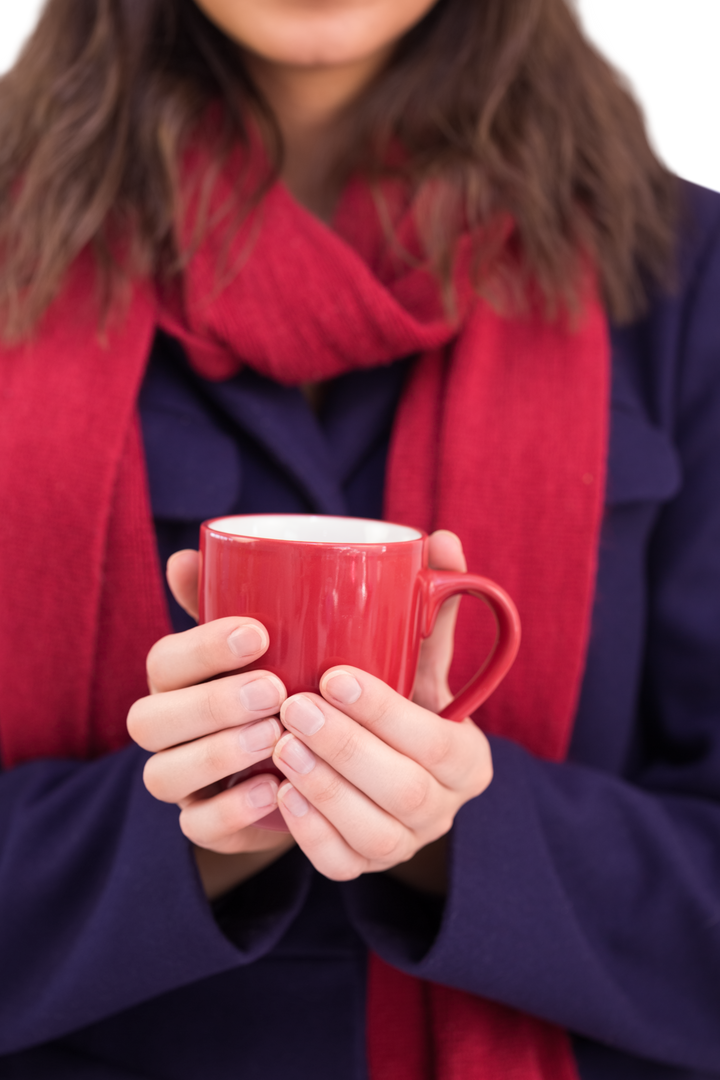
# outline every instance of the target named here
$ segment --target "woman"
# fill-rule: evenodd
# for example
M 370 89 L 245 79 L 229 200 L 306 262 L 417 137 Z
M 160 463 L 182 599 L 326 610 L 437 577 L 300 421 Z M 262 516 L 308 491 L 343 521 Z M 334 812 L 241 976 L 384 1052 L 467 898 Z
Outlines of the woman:
M 1 89 L 3 502 L 2 818 L 0 1075 L 130 1077 L 626 1077 L 700 1078 L 720 1075 L 718 841 L 718 538 L 720 205 L 713 195 L 675 183 L 651 155 L 635 105 L 583 38 L 563 0 L 329 0 L 49 0 L 37 31 Z M 384 516 L 434 529 L 430 558 L 441 568 L 470 566 L 501 580 L 520 603 L 526 642 L 516 669 L 476 719 L 452 727 L 434 715 L 445 701 L 455 610 L 446 612 L 424 651 L 412 703 L 360 671 L 326 673 L 319 694 L 288 699 L 278 680 L 241 670 L 266 650 L 266 629 L 241 617 L 195 627 L 197 523 L 216 514 L 273 510 Z M 479 651 L 483 627 L 462 613 L 453 672 L 460 679 Z M 265 772 L 228 787 L 226 778 L 271 755 L 285 781 Z M 288 833 L 255 824 L 278 809 Z M 162 599 L 157 552 L 174 598 Z

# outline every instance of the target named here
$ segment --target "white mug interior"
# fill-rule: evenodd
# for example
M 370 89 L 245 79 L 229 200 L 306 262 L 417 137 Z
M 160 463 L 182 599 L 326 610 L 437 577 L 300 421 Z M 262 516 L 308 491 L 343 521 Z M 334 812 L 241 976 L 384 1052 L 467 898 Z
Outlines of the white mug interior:
M 318 515 L 260 514 L 231 516 L 215 519 L 208 523 L 212 531 L 232 536 L 315 543 L 364 545 L 401 543 L 420 539 L 423 534 L 417 529 L 376 520 Z

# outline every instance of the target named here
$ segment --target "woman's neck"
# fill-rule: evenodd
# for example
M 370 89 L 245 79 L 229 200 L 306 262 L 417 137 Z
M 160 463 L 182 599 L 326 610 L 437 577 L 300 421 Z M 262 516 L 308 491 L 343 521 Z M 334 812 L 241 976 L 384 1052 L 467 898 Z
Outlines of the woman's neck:
M 339 194 L 336 177 L 336 165 L 344 150 L 343 116 L 347 108 L 359 95 L 386 61 L 389 49 L 351 64 L 332 66 L 291 66 L 271 63 L 253 54 L 246 54 L 246 62 L 251 75 L 273 110 L 283 137 L 285 153 L 282 174 L 285 184 L 296 199 L 322 220 L 330 221 Z
M 284 152 L 282 179 L 295 199 L 323 221 L 330 222 L 339 194 L 336 167 L 345 147 L 342 119 L 346 109 L 358 96 L 384 64 L 390 52 L 389 48 L 381 53 L 349 65 L 309 67 L 274 64 L 248 52 L 245 58 L 249 72 L 273 110 L 283 136 Z M 324 402 L 324 387 L 320 384 L 305 384 L 302 389 L 313 411 L 318 415 Z

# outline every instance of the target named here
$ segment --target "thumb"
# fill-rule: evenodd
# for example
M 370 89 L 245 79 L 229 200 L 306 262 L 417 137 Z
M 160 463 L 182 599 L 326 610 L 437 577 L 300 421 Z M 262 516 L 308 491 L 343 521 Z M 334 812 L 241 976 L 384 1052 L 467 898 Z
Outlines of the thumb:
M 461 542 L 457 535 L 447 530 L 438 530 L 429 537 L 429 568 L 439 570 L 448 570 L 466 572 L 467 566 Z
M 168 584 L 174 597 L 182 608 L 195 619 L 198 620 L 199 556 L 199 552 L 191 549 L 185 549 L 175 553 L 168 559 L 166 570 Z

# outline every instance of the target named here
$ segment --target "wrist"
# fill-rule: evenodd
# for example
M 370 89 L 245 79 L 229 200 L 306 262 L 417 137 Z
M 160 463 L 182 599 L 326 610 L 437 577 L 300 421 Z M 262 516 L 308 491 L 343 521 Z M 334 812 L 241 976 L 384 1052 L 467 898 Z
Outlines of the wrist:
M 446 896 L 448 886 L 448 839 L 447 835 L 420 849 L 411 859 L 392 868 L 386 872 L 390 877 L 411 888 L 437 896 Z
M 289 834 L 283 836 L 272 849 L 228 854 L 223 854 L 193 845 L 193 852 L 198 872 L 205 894 L 209 901 L 215 901 L 247 880 L 260 873 L 288 851 L 295 844 L 293 839 Z

